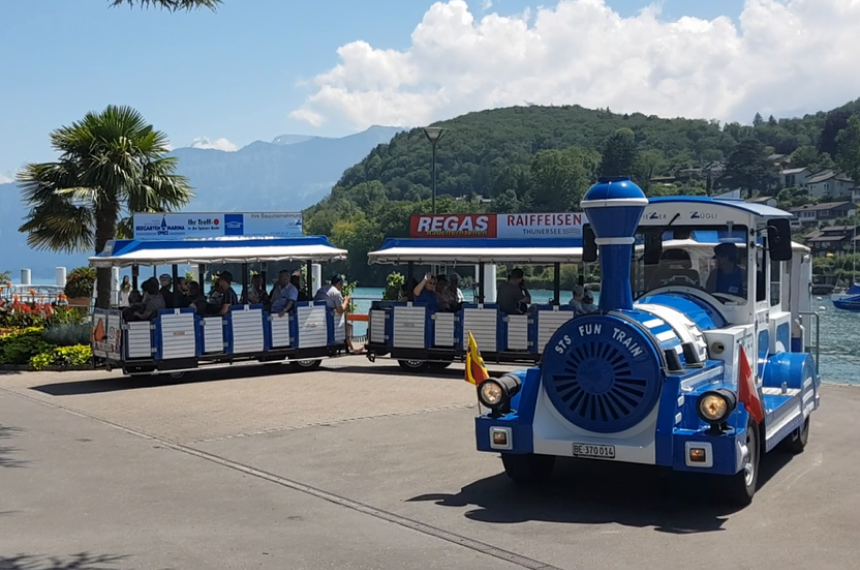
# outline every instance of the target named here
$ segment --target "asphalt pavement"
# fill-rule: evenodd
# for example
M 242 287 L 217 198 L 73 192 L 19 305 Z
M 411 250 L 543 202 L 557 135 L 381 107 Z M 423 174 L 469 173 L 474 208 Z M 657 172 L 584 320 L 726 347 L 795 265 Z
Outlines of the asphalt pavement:
M 561 462 L 552 482 L 536 490 L 519 490 L 509 483 L 496 456 L 474 451 L 475 390 L 463 381 L 461 365 L 433 375 L 407 375 L 394 363 L 353 357 L 327 362 L 315 372 L 292 373 L 283 364 L 202 371 L 185 378 L 124 378 L 117 372 L 0 373 L 0 570 L 221 569 L 488 569 L 643 570 L 675 568 L 852 570 L 858 568 L 857 528 L 860 521 L 860 447 L 856 442 L 860 388 L 825 385 L 820 409 L 813 417 L 809 446 L 801 456 L 771 455 L 763 461 L 759 492 L 752 506 L 739 510 L 720 505 L 701 478 L 667 475 L 652 468 L 570 460 Z

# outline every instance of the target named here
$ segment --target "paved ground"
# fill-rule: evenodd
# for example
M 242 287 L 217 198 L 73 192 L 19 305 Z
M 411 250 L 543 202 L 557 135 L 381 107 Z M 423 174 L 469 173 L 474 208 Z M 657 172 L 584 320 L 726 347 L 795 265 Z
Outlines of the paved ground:
M 130 379 L 106 372 L 0 374 L 0 570 L 217 569 L 536 569 L 641 570 L 692 567 L 768 570 L 802 568 L 850 570 L 857 567 L 856 527 L 860 519 L 860 450 L 855 435 L 860 402 L 860 388 L 826 386 L 807 452 L 798 457 L 772 456 L 763 464 L 763 484 L 752 506 L 736 513 L 714 505 L 700 488 L 676 477 L 662 477 L 648 469 L 608 469 L 605 464 L 562 463 L 554 482 L 539 491 L 517 491 L 509 484 L 496 457 L 473 451 L 474 393 L 457 366 L 435 377 L 407 376 L 394 364 L 351 358 L 331 362 L 315 373 L 285 373 L 282 365 L 212 371 L 183 381 Z

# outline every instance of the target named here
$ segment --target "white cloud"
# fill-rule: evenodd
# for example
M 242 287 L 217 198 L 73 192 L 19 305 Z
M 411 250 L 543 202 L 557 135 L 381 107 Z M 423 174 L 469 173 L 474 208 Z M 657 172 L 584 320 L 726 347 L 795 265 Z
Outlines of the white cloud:
M 737 27 L 728 16 L 708 21 L 687 16 L 674 21 L 661 21 L 658 4 L 625 19 L 600 0 L 558 0 L 557 5 L 513 17 L 490 13 L 476 20 L 464 0 L 435 2 L 411 35 L 412 45 L 407 51 L 377 49 L 362 40 L 349 43 L 337 50 L 342 62 L 310 82 L 315 91 L 290 116 L 317 126 L 327 121 L 346 122 L 359 129 L 378 124 L 397 126 L 423 124 L 477 110 L 524 104 L 573 104 L 629 112 L 750 122 L 756 112 L 781 116 L 829 109 L 860 96 L 860 75 L 852 72 L 860 45 L 860 0 L 747 0 Z
M 482 5 L 482 10 L 485 11 L 490 10 L 488 9 L 492 8 L 493 4 L 492 0 L 483 0 Z
M 222 150 L 220 151 L 232 152 L 238 150 L 238 147 L 227 139 L 226 138 L 222 138 L 211 140 L 205 137 L 198 137 L 193 140 L 190 146 L 193 148 Z
M 6 173 L 0 172 L 0 184 L 4 184 L 14 182 L 14 175 L 11 173 Z

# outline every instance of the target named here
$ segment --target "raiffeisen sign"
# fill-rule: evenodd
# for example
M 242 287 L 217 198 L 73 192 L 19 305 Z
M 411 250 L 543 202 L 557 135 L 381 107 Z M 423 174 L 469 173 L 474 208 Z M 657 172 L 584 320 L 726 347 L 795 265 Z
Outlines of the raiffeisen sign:
M 582 226 L 587 221 L 584 213 L 523 213 L 519 214 L 457 214 L 413 215 L 410 220 L 410 238 L 484 238 L 515 239 L 565 239 L 582 237 Z

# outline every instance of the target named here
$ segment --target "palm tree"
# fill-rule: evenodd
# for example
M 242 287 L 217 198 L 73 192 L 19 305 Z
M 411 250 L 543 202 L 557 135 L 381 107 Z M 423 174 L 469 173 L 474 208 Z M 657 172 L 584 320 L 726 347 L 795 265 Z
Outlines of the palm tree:
M 151 6 L 159 7 L 174 12 L 181 10 L 190 11 L 194 9 L 207 8 L 215 11 L 216 7 L 221 4 L 222 0 L 137 0 L 137 4 L 145 8 Z M 119 6 L 127 4 L 132 8 L 135 4 L 135 0 L 109 0 L 111 3 L 111 7 Z
M 166 135 L 147 124 L 142 115 L 130 107 L 109 106 L 102 113 L 90 112 L 80 121 L 51 132 L 51 145 L 61 154 L 57 162 L 28 164 L 18 176 L 24 199 L 31 209 L 19 231 L 28 233 L 28 243 L 31 247 L 69 253 L 88 250 L 100 253 L 108 241 L 116 236 L 118 222 L 122 216 L 137 212 L 164 212 L 187 205 L 193 195 L 187 179 L 174 173 L 177 158 L 163 156 L 169 151 Z M 98 269 L 97 307 L 109 308 L 111 287 L 111 269 Z

